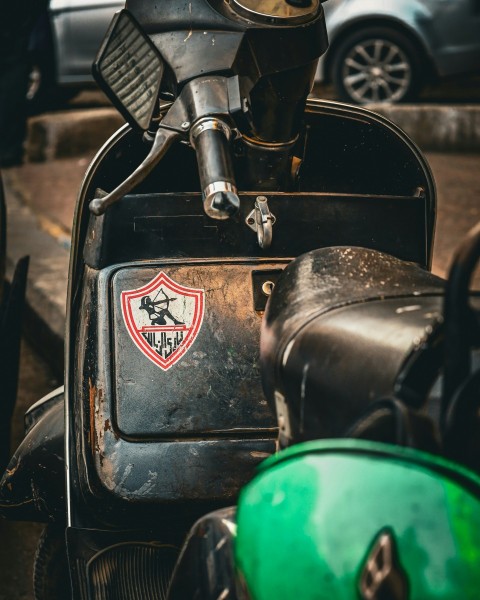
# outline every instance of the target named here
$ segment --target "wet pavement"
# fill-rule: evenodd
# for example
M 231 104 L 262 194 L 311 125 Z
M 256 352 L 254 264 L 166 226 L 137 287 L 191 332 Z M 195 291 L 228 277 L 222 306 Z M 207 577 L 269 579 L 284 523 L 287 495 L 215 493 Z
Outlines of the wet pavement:
M 8 178 L 7 195 L 13 183 L 18 194 L 29 208 L 30 207 L 40 221 L 40 226 L 54 237 L 65 242 L 62 238 L 62 234 L 69 242 L 76 199 L 85 172 L 95 153 L 91 152 L 75 158 L 67 158 L 44 162 L 29 162 L 19 168 L 9 169 Z

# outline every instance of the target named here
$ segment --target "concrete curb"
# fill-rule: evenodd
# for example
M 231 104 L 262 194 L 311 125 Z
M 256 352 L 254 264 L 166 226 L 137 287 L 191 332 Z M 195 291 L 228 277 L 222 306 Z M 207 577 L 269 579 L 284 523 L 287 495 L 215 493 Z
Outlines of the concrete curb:
M 64 112 L 48 113 L 30 119 L 28 125 L 28 132 L 26 148 L 26 158 L 33 162 L 39 162 L 61 158 L 73 157 L 98 149 L 125 121 L 114 108 L 100 108 L 98 109 L 88 109 Z
M 367 107 L 372 110 L 383 115 L 395 123 L 401 128 L 424 150 L 444 152 L 480 152 L 480 105 L 438 105 L 434 104 L 416 105 L 386 105 L 378 104 Z
M 51 366 L 56 376 L 63 379 L 65 318 L 66 312 L 66 283 L 68 274 L 69 252 L 64 248 L 50 235 L 42 230 L 37 218 L 25 204 L 21 181 L 13 171 L 4 171 L 3 177 L 7 195 L 7 214 L 8 228 L 7 251 L 7 280 L 11 281 L 15 265 L 22 256 L 30 255 L 30 262 L 26 296 L 26 305 L 23 328 L 25 336 Z
M 29 120 L 27 147 L 27 159 L 36 162 L 76 156 L 97 150 L 125 121 L 114 108 L 99 108 L 43 114 Z M 390 105 L 378 104 L 368 106 L 368 108 L 385 116 L 402 128 L 422 149 L 443 152 L 480 152 L 480 105 L 445 105 L 435 104 L 413 105 Z

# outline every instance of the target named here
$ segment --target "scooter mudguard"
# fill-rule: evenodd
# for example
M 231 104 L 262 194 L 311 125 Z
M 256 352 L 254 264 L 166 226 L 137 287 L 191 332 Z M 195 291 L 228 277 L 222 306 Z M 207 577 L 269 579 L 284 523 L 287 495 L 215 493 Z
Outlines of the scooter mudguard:
M 26 415 L 26 435 L 12 458 L 0 483 L 0 515 L 10 520 L 45 522 L 55 521 L 64 522 L 66 513 L 64 483 L 65 464 L 64 457 L 64 404 L 63 387 L 38 402 Z
M 332 440 L 297 445 L 263 463 L 256 478 L 242 491 L 237 512 L 237 534 L 234 544 L 237 568 L 249 591 L 249 597 L 257 599 L 302 600 L 341 598 L 388 598 L 394 600 L 476 600 L 480 583 L 480 478 L 460 465 L 421 452 L 389 445 L 353 440 Z

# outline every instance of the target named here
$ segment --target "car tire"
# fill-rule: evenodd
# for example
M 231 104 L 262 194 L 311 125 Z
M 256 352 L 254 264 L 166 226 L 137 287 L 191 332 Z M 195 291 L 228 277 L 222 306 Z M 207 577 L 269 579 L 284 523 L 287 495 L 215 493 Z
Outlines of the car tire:
M 53 67 L 48 67 L 48 60 L 44 57 L 32 55 L 29 62 L 29 76 L 26 95 L 27 101 L 27 109 L 29 114 L 35 114 L 43 111 L 46 107 L 48 98 L 50 94 L 49 91 L 53 85 Z
M 27 89 L 27 110 L 28 114 L 33 115 L 49 110 L 61 107 L 71 99 L 78 94 L 78 90 L 74 88 L 62 88 L 55 84 L 54 67 L 51 60 L 46 56 L 32 55 L 29 66 L 29 79 Z
M 374 102 L 404 102 L 412 100 L 418 95 L 426 69 L 419 55 L 419 50 L 405 34 L 387 27 L 370 27 L 348 35 L 334 51 L 334 57 L 332 61 L 332 79 L 337 93 L 340 99 L 355 104 L 368 104 Z
M 34 596 L 35 600 L 71 600 L 71 588 L 66 547 L 65 534 L 65 528 L 54 525 L 47 525 L 44 530 L 39 540 L 34 560 L 34 572 L 33 576 L 34 584 Z

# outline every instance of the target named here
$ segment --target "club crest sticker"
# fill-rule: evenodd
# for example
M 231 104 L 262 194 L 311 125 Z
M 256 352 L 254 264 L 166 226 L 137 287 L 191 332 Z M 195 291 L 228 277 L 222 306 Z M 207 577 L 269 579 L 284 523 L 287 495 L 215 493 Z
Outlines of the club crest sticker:
M 121 292 L 122 314 L 129 333 L 136 346 L 155 364 L 165 371 L 174 365 L 188 350 L 194 342 L 198 334 L 202 324 L 204 313 L 204 290 L 185 287 L 169 278 L 164 272 L 160 272 L 154 279 L 144 286 L 138 289 Z

